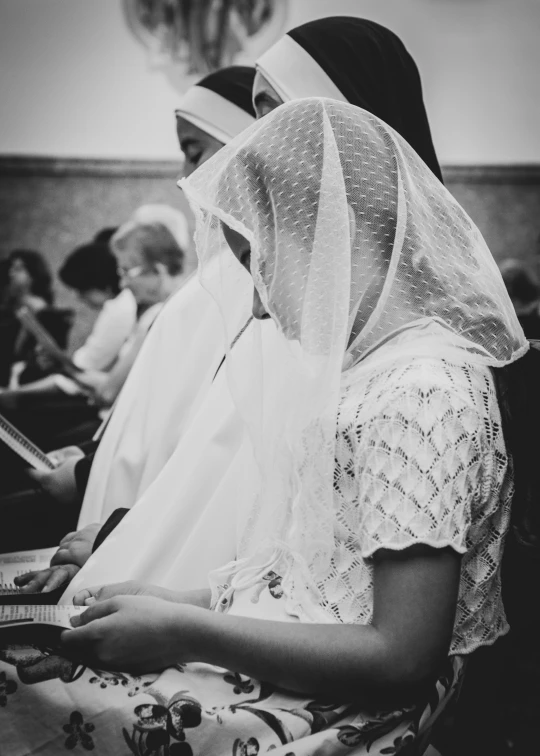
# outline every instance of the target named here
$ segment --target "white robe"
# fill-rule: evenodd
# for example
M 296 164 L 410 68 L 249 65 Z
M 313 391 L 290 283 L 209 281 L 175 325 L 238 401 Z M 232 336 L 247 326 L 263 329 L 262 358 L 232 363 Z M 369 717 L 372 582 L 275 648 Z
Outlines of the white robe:
M 222 317 L 214 300 L 194 275 L 164 306 L 149 333 L 116 403 L 94 459 L 78 523 L 79 528 L 95 522 L 103 523 L 116 508 L 133 506 L 159 474 L 171 456 L 191 418 L 206 394 L 225 352 L 225 336 Z M 227 274 L 227 306 L 234 321 L 240 328 L 248 317 L 251 286 L 248 276 L 231 256 L 215 264 L 218 275 Z
M 237 513 L 251 501 L 256 489 L 258 472 L 243 422 L 231 398 L 225 365 L 215 374 L 225 349 L 215 350 L 212 361 L 205 352 L 205 372 L 194 354 L 202 349 L 198 338 L 193 345 L 188 364 L 198 367 L 189 377 L 172 385 L 167 396 L 163 391 L 157 396 L 148 379 L 145 390 L 154 392 L 151 396 L 143 393 L 140 381 L 130 388 L 132 418 L 127 407 L 122 409 L 123 425 L 119 433 L 111 423 L 104 437 L 92 471 L 94 491 L 102 492 L 99 508 L 87 493 L 84 524 L 106 517 L 117 506 L 135 505 L 73 580 L 62 598 L 62 603 L 70 603 L 74 594 L 83 588 L 134 579 L 180 590 L 208 587 L 208 573 L 236 557 Z M 155 363 L 145 365 L 148 378 L 160 379 L 164 360 L 171 361 L 170 348 L 173 326 L 171 321 L 166 350 L 160 350 L 154 333 L 155 350 L 145 356 L 145 364 L 154 355 Z M 234 345 L 236 367 L 245 366 L 246 378 L 254 352 L 249 327 Z M 263 345 L 267 360 L 282 346 L 273 322 L 267 320 L 262 326 Z M 242 325 L 246 314 L 244 293 L 239 286 L 237 300 L 228 296 L 228 302 L 235 305 Z M 150 427 L 155 441 L 159 439 L 162 452 L 157 458 L 151 438 L 144 435 L 144 427 Z M 150 408 L 155 402 L 160 410 L 159 421 L 148 417 Z M 147 421 L 141 417 L 135 427 L 139 435 L 131 437 L 128 432 L 135 419 L 143 413 Z M 251 299 L 252 289 L 248 279 L 247 293 Z M 175 310 L 168 305 L 170 321 Z M 108 486 L 100 477 L 107 473 Z M 213 318 L 220 317 L 216 306 Z M 181 375 L 178 367 L 173 375 Z

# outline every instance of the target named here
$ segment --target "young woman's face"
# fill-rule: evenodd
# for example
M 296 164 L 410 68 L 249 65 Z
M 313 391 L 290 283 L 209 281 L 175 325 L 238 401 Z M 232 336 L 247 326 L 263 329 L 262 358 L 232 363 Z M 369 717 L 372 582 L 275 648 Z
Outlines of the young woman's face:
M 240 234 L 224 224 L 222 224 L 223 233 L 228 244 L 235 256 L 251 275 L 250 265 L 251 261 L 251 249 L 248 241 Z M 258 292 L 256 288 L 254 288 L 253 304 L 252 311 L 255 318 L 259 320 L 267 319 L 270 317 L 264 308 Z
M 177 132 L 180 148 L 184 155 L 184 163 L 182 173 L 182 177 L 187 177 L 217 152 L 224 144 L 208 134 L 177 114 L 176 120 Z
M 253 88 L 253 100 L 257 118 L 260 119 L 278 107 L 283 104 L 283 100 L 261 72 L 257 71 L 255 76 Z
M 8 272 L 10 288 L 11 292 L 15 294 L 27 293 L 31 290 L 32 282 L 31 276 L 22 259 L 18 258 L 14 258 L 9 268 L 9 272 Z

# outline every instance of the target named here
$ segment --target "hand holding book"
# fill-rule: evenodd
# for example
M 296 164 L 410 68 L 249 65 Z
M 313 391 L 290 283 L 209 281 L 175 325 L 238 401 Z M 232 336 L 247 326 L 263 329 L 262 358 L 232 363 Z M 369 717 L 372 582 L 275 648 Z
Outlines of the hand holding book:
M 16 552 L 0 555 L 0 605 L 43 604 L 56 604 L 64 591 L 62 584 L 66 582 L 64 578 L 59 584 L 50 584 L 46 593 L 40 593 L 44 585 L 36 586 L 31 585 L 33 576 L 42 575 L 48 572 L 50 561 L 56 551 L 56 547 L 46 549 Z
M 7 658 L 14 654 L 21 653 L 43 655 L 38 649 L 59 649 L 61 645 L 61 636 L 63 631 L 72 628 L 71 618 L 79 615 L 85 608 L 69 605 L 0 605 L 0 658 L 19 666 L 21 659 Z M 42 674 L 44 670 L 40 670 L 39 677 L 45 679 Z M 27 663 L 23 667 L 32 666 Z M 38 680 L 28 680 L 33 683 Z

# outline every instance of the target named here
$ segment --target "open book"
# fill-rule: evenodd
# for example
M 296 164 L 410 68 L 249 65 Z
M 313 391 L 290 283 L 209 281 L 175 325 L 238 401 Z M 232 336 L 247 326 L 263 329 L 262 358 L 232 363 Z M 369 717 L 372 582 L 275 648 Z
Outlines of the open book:
M 0 590 L 6 591 L 15 589 L 14 578 L 29 572 L 44 569 L 48 567 L 52 556 L 56 553 L 57 547 L 15 552 L 0 554 Z
M 60 639 L 60 635 L 63 630 L 71 628 L 70 618 L 81 613 L 87 607 L 78 607 L 71 605 L 5 605 L 0 607 L 0 648 L 14 643 L 23 645 L 25 644 L 41 646 L 56 645 Z
M 15 585 L 15 578 L 31 571 L 36 571 L 48 568 L 52 556 L 57 552 L 57 547 L 0 554 L 0 606 L 5 605 L 34 604 L 56 604 L 64 591 L 65 586 L 53 591 L 45 593 L 21 593 L 20 589 Z
M 4 443 L 22 459 L 37 470 L 48 471 L 55 469 L 54 463 L 48 458 L 46 454 L 8 421 L 4 416 L 0 414 L 0 440 Z

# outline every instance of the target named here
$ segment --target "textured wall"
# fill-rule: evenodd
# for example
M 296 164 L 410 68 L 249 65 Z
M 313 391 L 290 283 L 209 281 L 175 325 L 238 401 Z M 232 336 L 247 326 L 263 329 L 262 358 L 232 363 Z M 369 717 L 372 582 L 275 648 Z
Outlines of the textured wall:
M 141 162 L 0 158 L 0 255 L 4 255 L 16 246 L 34 248 L 43 251 L 55 269 L 74 246 L 86 241 L 102 227 L 120 224 L 137 206 L 150 202 L 163 202 L 188 211 L 181 193 L 175 186 L 176 165 L 163 162 Z M 447 186 L 478 224 L 497 260 L 509 256 L 523 258 L 536 265 L 535 244 L 540 231 L 540 167 L 489 167 L 447 168 L 445 172 Z M 78 343 L 91 323 L 90 314 L 75 303 L 69 292 L 58 284 L 58 302 L 67 306 L 75 306 L 82 315 L 73 333 L 73 342 Z

